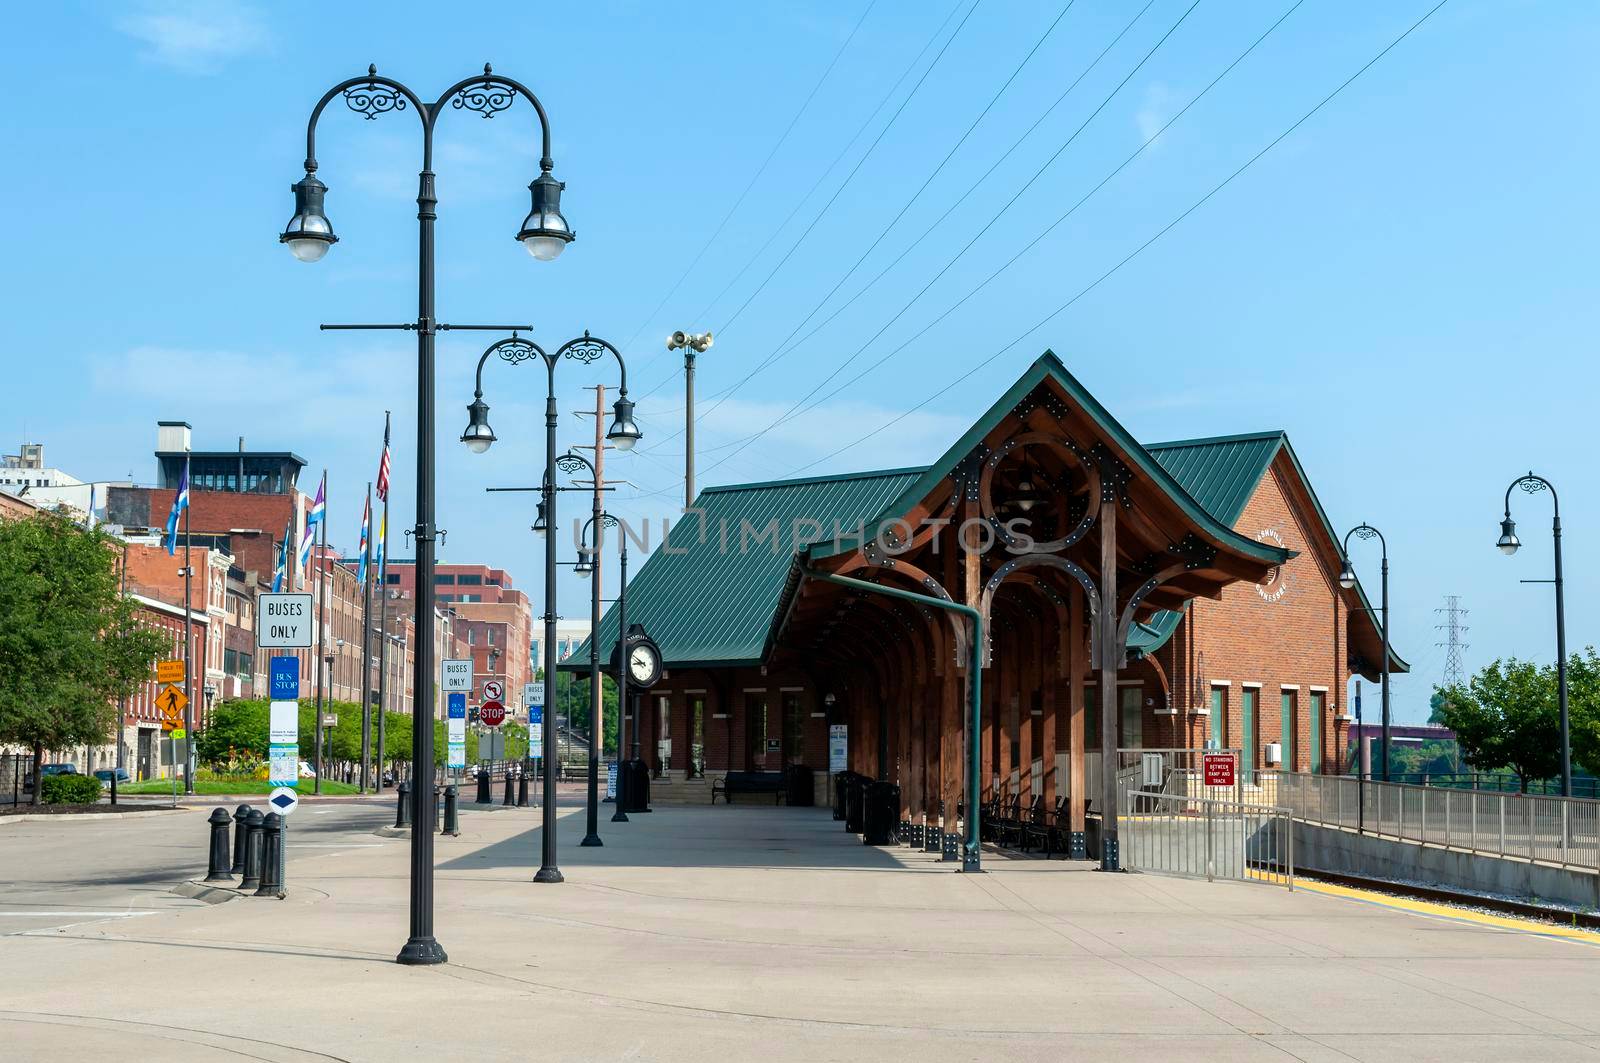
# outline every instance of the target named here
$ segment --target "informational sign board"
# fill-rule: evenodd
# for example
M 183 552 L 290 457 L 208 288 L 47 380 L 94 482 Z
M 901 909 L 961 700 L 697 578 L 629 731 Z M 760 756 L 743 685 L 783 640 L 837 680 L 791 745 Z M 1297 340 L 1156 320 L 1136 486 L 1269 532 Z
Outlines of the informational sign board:
M 527 707 L 542 702 L 542 684 L 530 682 L 524 685 L 522 693 L 522 704 Z
M 607 762 L 606 781 L 606 799 L 615 801 L 617 792 L 618 766 L 615 760 Z
M 447 659 L 442 662 L 443 689 L 447 692 L 457 691 L 468 692 L 472 690 L 472 661 L 468 659 Z
M 832 724 L 829 728 L 828 752 L 829 756 L 829 772 L 834 773 L 846 771 L 848 766 L 848 728 L 846 724 Z
M 156 662 L 155 677 L 157 682 L 163 684 L 182 684 L 186 679 L 185 662 L 181 659 L 170 659 Z
M 299 780 L 299 738 L 298 729 L 299 707 L 297 700 L 273 699 L 269 705 L 269 782 L 276 787 L 296 787 Z M 291 671 L 279 662 L 287 661 L 292 667 L 295 681 L 294 688 L 298 689 L 298 660 L 294 658 L 270 658 L 270 683 L 275 691 L 280 689 L 280 681 Z
M 1234 755 L 1229 752 L 1209 752 L 1203 754 L 1203 774 L 1204 784 L 1209 787 L 1233 787 L 1235 783 L 1236 767 Z
M 499 680 L 486 680 L 482 688 L 482 701 L 487 702 L 504 702 L 504 683 Z
M 480 734 L 478 738 L 479 761 L 500 761 L 505 759 L 505 734 L 499 731 L 488 731 Z
M 465 737 L 467 717 L 466 695 L 464 692 L 449 692 L 447 698 L 447 767 L 454 769 L 464 768 L 466 764 L 466 746 Z
M 486 727 L 496 727 L 504 722 L 506 714 L 504 705 L 497 701 L 487 701 L 479 708 L 479 719 Z
M 263 593 L 258 596 L 256 621 L 257 643 L 260 648 L 309 648 L 312 644 L 312 626 L 313 612 L 311 593 L 284 592 L 280 593 Z
M 296 700 L 299 694 L 300 662 L 298 657 L 288 656 L 277 656 L 268 659 L 269 673 L 269 697 L 273 700 Z
M 531 704 L 529 708 L 528 738 L 529 746 L 529 756 L 535 759 L 541 759 L 543 752 L 544 737 L 543 716 L 543 704 Z

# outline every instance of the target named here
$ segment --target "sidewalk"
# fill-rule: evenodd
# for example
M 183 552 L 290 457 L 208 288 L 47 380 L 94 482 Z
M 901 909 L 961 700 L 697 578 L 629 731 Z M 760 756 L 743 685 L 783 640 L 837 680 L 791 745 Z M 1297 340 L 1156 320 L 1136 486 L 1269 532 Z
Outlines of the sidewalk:
M 437 838 L 436 934 L 451 960 L 439 968 L 402 968 L 391 961 L 407 936 L 407 841 L 373 838 L 371 847 L 329 851 L 290 846 L 289 900 L 249 899 L 7 939 L 0 964 L 9 991 L 0 1009 L 0 1041 L 21 1049 L 10 1058 L 44 1059 L 101 1048 L 131 1057 L 390 1060 L 418 1048 L 452 1059 L 1092 1059 L 1156 1054 L 1175 1059 L 1600 1059 L 1600 953 L 1590 944 L 1453 919 L 1433 918 L 1310 891 L 1097 872 L 1061 861 L 986 859 L 987 875 L 959 875 L 932 855 L 862 846 L 823 810 L 739 806 L 669 807 L 613 825 L 606 806 L 600 824 L 604 848 L 581 849 L 582 810 L 564 806 L 560 830 L 563 885 L 533 885 L 540 845 L 537 808 L 464 811 L 461 838 Z

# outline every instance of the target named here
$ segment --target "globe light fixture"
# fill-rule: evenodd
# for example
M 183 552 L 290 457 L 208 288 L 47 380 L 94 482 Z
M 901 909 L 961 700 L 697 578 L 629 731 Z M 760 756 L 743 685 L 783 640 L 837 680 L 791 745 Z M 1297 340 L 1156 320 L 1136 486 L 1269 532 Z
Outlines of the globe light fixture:
M 1498 547 L 1506 556 L 1514 555 L 1520 547 L 1520 541 L 1515 532 L 1515 523 L 1508 515 L 1501 523 L 1501 534 L 1497 542 Z
M 279 238 L 299 261 L 312 262 L 320 260 L 337 238 L 324 212 L 324 202 L 327 186 L 309 172 L 303 179 L 291 186 L 295 196 L 295 213 Z
M 1342 562 L 1338 578 L 1338 582 L 1343 589 L 1350 590 L 1356 588 L 1357 578 L 1349 561 L 1346 557 Z
M 461 440 L 471 452 L 480 454 L 486 452 L 497 438 L 487 420 L 488 405 L 478 398 L 469 404 L 469 424 L 462 434 Z
M 591 577 L 595 571 L 594 558 L 594 551 L 586 548 L 578 550 L 578 560 L 573 567 L 574 573 L 585 578 Z
M 634 403 L 624 397 L 618 399 L 614 405 L 614 419 L 607 433 L 607 440 L 614 444 L 619 450 L 627 451 L 632 449 L 642 436 L 642 432 L 634 420 Z
M 546 171 L 529 184 L 533 207 L 524 220 L 516 237 L 534 258 L 541 261 L 552 261 L 558 257 L 575 236 L 560 209 L 560 194 L 565 186 Z

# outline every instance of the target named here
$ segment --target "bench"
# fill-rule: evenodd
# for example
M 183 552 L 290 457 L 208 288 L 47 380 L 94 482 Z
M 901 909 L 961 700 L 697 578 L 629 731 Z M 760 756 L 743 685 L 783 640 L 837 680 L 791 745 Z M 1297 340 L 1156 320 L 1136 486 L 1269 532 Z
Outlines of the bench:
M 723 778 L 714 780 L 711 789 L 711 802 L 713 806 L 719 794 L 731 805 L 734 793 L 774 794 L 776 805 L 783 802 L 788 791 L 784 773 L 759 771 L 730 771 Z

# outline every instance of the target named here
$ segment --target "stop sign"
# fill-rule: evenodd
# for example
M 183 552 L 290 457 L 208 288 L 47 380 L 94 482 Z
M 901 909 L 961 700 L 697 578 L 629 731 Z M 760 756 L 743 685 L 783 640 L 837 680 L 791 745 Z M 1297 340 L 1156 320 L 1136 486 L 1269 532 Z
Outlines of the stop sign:
M 506 712 L 503 703 L 491 700 L 486 702 L 480 707 L 479 714 L 480 721 L 485 725 L 491 727 L 497 727 L 505 720 Z

